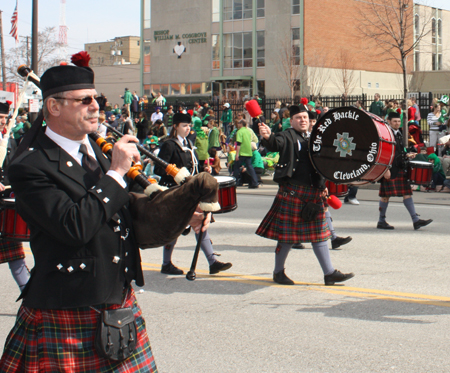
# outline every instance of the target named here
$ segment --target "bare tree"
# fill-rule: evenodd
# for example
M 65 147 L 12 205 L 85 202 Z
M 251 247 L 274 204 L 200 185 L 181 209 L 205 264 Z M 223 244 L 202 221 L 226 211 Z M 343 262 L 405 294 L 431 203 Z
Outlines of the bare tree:
M 404 102 L 406 103 L 408 89 L 407 64 L 407 57 L 413 52 L 420 42 L 431 30 L 429 26 L 432 17 L 422 17 L 421 21 L 419 25 L 415 24 L 415 15 L 413 11 L 413 0 L 366 0 L 360 3 L 359 13 L 360 15 L 360 21 L 358 28 L 365 40 L 374 45 L 373 52 L 380 57 L 380 61 L 394 60 L 402 69 L 403 77 L 403 90 Z M 407 120 L 407 112 L 405 109 L 404 141 L 407 142 L 408 137 Z M 416 33 L 413 32 L 416 25 Z
M 38 41 L 38 71 L 34 71 L 38 76 L 47 69 L 53 66 L 57 65 L 61 62 L 61 58 L 58 57 L 58 53 L 62 47 L 57 38 L 55 27 L 47 27 L 41 32 L 39 32 Z M 9 49 L 7 56 L 7 74 L 10 80 L 21 81 L 17 73 L 17 69 L 20 65 L 28 63 L 31 55 L 31 47 L 23 38 L 17 47 Z
M 323 90 L 325 86 L 331 78 L 330 70 L 326 68 L 332 64 L 332 59 L 329 50 L 324 48 L 324 49 L 315 52 L 312 56 L 308 57 L 307 75 L 307 79 L 309 90 L 309 94 L 315 96 L 320 96 L 323 94 Z
M 292 43 L 292 37 L 289 35 L 279 39 L 279 52 L 276 61 L 274 61 L 275 70 L 282 80 L 289 88 L 290 94 L 290 98 L 293 99 L 298 91 L 303 96 L 306 79 L 306 68 L 301 62 L 298 56 L 296 48 Z
M 356 87 L 357 79 L 355 72 L 355 63 L 354 59 L 349 51 L 345 49 L 341 48 L 337 58 L 338 64 L 341 68 L 335 70 L 335 74 L 333 78 L 334 82 L 341 92 L 343 97 L 347 97 L 351 95 Z

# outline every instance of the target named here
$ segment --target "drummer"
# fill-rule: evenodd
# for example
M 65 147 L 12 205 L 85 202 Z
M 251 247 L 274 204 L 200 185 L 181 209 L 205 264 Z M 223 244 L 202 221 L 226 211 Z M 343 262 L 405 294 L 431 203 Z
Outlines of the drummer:
M 395 227 L 387 223 L 386 218 L 386 213 L 388 206 L 390 197 L 403 197 L 403 203 L 408 211 L 413 222 L 413 226 L 415 230 L 428 225 L 432 222 L 432 219 L 425 220 L 419 219 L 419 215 L 416 213 L 414 203 L 412 197 L 412 191 L 411 186 L 407 178 L 407 173 L 405 172 L 407 159 L 411 159 L 415 157 L 416 153 L 406 153 L 404 148 L 402 132 L 400 128 L 401 123 L 400 114 L 396 112 L 390 112 L 388 116 L 387 121 L 394 133 L 396 143 L 394 159 L 391 170 L 387 171 L 381 181 L 379 195 L 381 198 L 379 204 L 379 219 L 377 225 L 377 229 L 393 230 Z
M 174 164 L 179 168 L 186 167 L 193 175 L 198 173 L 198 160 L 195 148 L 192 143 L 187 137 L 190 131 L 191 117 L 189 114 L 177 113 L 173 117 L 173 127 L 168 139 L 162 145 L 160 150 L 159 157 L 170 164 Z M 201 244 L 201 248 L 208 261 L 210 274 L 215 274 L 221 271 L 228 270 L 233 265 L 230 263 L 225 263 L 218 261 L 215 255 L 208 231 L 204 231 L 203 238 Z M 175 275 L 182 275 L 184 271 L 172 264 L 172 255 L 177 241 L 176 240 L 164 246 L 163 257 L 163 261 L 161 273 Z M 160 184 L 170 187 L 177 185 L 171 176 L 167 175 L 164 168 L 156 165 L 155 173 L 161 176 Z M 204 171 L 211 172 L 210 166 L 205 166 Z M 196 232 L 196 240 L 200 236 Z
M 322 268 L 324 276 L 325 285 L 333 285 L 337 282 L 343 282 L 353 277 L 354 273 L 343 273 L 335 269 L 332 265 L 328 246 L 326 241 L 330 238 L 330 234 L 325 217 L 324 204 L 324 199 L 327 193 L 325 186 L 325 180 L 314 169 L 309 156 L 307 134 L 309 123 L 307 108 L 303 105 L 293 105 L 289 108 L 291 128 L 277 134 L 273 134 L 268 126 L 263 123 L 259 124 L 262 145 L 270 151 L 280 152 L 280 157 L 273 180 L 279 184 L 279 189 L 271 208 L 255 233 L 261 236 L 278 241 L 275 251 L 275 266 L 273 274 L 273 281 L 280 284 L 289 285 L 295 284 L 285 273 L 285 262 L 293 244 L 299 242 L 312 242 L 314 252 Z M 315 208 L 319 211 L 315 215 L 307 213 Z
M 0 264 L 7 262 L 14 278 L 21 291 L 23 290 L 30 276 L 25 260 L 25 255 L 22 243 L 20 242 L 15 242 L 0 240 Z M 2 133 L 5 128 L 7 123 L 7 119 L 11 103 L 7 102 L 4 103 L 0 102 L 0 140 L 3 136 Z M 15 150 L 16 142 L 14 141 L 8 141 L 8 154 L 3 166 L 3 172 L 6 174 L 5 166 L 12 155 L 10 145 Z M 5 186 L 0 182 L 0 192 L 5 192 Z

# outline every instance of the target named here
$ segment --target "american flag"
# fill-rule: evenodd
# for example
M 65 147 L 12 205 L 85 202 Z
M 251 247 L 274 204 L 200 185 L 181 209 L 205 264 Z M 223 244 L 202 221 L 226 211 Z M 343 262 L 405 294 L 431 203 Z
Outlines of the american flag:
M 16 6 L 13 14 L 11 20 L 11 27 L 10 34 L 16 41 L 17 44 L 19 40 L 18 37 L 18 13 L 17 6 L 18 0 L 16 0 Z

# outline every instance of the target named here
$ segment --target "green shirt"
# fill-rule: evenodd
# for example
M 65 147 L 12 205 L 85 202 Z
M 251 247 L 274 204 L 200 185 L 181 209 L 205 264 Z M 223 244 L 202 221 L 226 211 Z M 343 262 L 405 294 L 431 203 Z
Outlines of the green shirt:
M 209 158 L 208 147 L 208 140 L 205 135 L 205 137 L 201 138 L 197 136 L 195 142 L 195 147 L 197 147 L 197 150 L 196 150 L 198 158 L 200 161 L 204 161 L 208 159 Z
M 236 142 L 240 143 L 239 156 L 245 156 L 250 157 L 252 156 L 251 141 L 251 134 L 250 132 L 247 128 L 243 127 L 237 131 L 236 138 Z
M 282 123 L 282 131 L 284 131 L 289 128 L 291 127 L 290 120 L 290 118 L 283 118 Z
M 252 156 L 251 162 L 254 168 L 264 168 L 264 164 L 261 155 L 258 150 L 254 150 Z
M 213 148 L 212 147 L 216 148 L 220 147 L 219 136 L 219 131 L 216 127 L 212 127 L 209 133 L 209 148 Z
M 373 101 L 369 109 L 369 113 L 370 112 L 378 116 L 381 116 L 384 105 L 382 102 L 383 101 Z

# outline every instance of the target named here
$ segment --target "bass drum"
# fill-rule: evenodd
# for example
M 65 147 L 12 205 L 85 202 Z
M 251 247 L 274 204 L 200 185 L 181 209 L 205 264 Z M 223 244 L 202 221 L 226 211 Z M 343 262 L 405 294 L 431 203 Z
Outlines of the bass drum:
M 391 166 L 395 155 L 395 138 L 391 129 L 381 118 L 370 113 L 353 107 L 342 107 L 328 111 L 322 116 L 313 128 L 310 138 L 310 157 L 315 169 L 328 180 L 336 184 L 364 184 L 379 180 Z

